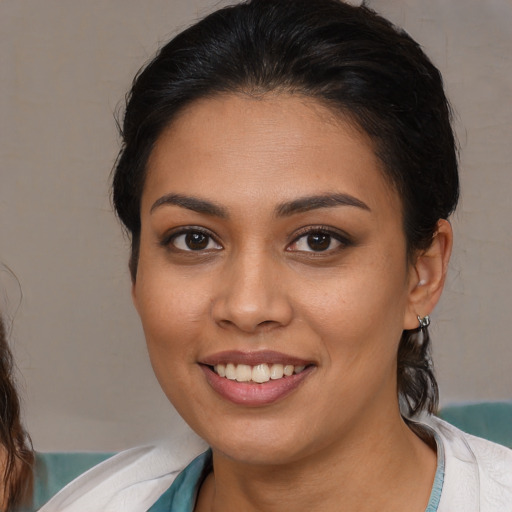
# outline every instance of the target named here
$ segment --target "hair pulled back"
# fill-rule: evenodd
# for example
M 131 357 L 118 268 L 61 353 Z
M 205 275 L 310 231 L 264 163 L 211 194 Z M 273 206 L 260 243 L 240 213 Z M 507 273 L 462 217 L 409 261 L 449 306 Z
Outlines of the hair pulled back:
M 451 124 L 451 111 L 444 92 L 440 73 L 411 37 L 365 6 L 355 7 L 336 0 L 251 0 L 218 10 L 181 33 L 164 46 L 135 79 L 127 101 L 125 114 L 121 129 L 122 146 L 115 168 L 113 183 L 113 202 L 118 215 L 131 236 L 132 247 L 130 265 L 132 279 L 136 279 L 140 234 L 140 202 L 145 180 L 147 160 L 158 137 L 180 111 L 196 100 L 221 94 L 236 93 L 260 95 L 270 92 L 300 94 L 320 101 L 366 133 L 373 142 L 375 152 L 383 164 L 385 174 L 402 199 L 405 237 L 410 258 L 429 247 L 435 234 L 438 220 L 447 218 L 456 206 L 459 190 L 456 146 Z M 398 390 L 405 414 L 412 416 L 422 410 L 434 411 L 437 405 L 437 386 L 429 359 L 429 333 L 424 331 L 404 331 L 398 351 Z

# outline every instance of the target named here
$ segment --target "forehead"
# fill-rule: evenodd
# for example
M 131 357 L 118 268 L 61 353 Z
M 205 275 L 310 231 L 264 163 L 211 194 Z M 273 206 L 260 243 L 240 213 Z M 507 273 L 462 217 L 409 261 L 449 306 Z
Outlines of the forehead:
M 248 204 L 279 196 L 281 200 L 292 200 L 294 196 L 314 193 L 337 192 L 366 197 L 366 201 L 399 203 L 396 192 L 387 179 L 370 139 L 352 123 L 316 100 L 297 95 L 283 94 L 269 94 L 255 98 L 247 95 L 233 94 L 199 100 L 184 109 L 158 139 L 148 162 L 148 171 L 143 197 L 143 203 L 169 192 L 190 194 L 191 188 L 196 195 L 210 197 L 214 191 L 218 201 L 228 203 L 237 198 Z

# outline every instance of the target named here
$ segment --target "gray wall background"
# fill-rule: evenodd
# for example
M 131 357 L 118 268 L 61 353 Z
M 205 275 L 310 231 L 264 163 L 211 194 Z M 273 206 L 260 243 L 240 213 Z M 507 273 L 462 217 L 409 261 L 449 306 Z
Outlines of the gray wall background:
M 115 450 L 151 441 L 185 428 L 157 386 L 148 361 L 141 328 L 131 303 L 126 244 L 110 206 L 108 192 L 109 173 L 117 153 L 118 141 L 113 116 L 136 71 L 153 53 L 159 44 L 220 3 L 209 0 L 44 0 L 0 0 L 0 260 L 16 274 L 20 285 L 5 268 L 0 269 L 0 308 L 11 324 L 10 334 L 20 372 L 19 382 L 28 427 L 38 450 Z M 512 137 L 512 2 L 504 0 L 372 0 L 369 5 L 406 28 L 421 43 L 444 74 L 446 85 L 457 114 L 457 130 L 461 145 L 462 202 L 454 219 L 455 249 L 444 299 L 433 316 L 434 349 L 443 402 L 512 399 L 511 305 L 512 275 Z

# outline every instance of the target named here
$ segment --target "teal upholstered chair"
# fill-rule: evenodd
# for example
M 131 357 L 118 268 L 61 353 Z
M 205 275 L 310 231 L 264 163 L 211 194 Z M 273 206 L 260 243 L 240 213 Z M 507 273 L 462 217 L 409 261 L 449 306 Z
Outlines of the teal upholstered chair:
M 512 448 L 512 401 L 510 402 L 490 402 L 468 403 L 446 406 L 440 412 L 439 416 L 445 420 L 466 432 L 495 442 Z
M 113 455 L 112 453 L 106 453 L 67 452 L 63 453 L 36 453 L 34 500 L 33 506 L 28 510 L 37 510 L 56 493 L 75 478 L 89 469 Z

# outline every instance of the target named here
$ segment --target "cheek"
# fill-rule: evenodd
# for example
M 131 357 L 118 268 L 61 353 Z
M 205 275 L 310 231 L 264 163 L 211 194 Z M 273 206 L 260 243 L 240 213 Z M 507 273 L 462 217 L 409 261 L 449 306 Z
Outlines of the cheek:
M 295 295 L 301 298 L 301 313 L 307 324 L 320 334 L 331 359 L 347 364 L 353 363 L 357 359 L 364 360 L 379 355 L 383 349 L 388 351 L 390 361 L 394 358 L 402 331 L 403 319 L 407 301 L 407 291 L 405 269 L 400 260 L 384 257 L 370 265 L 363 261 L 361 265 L 339 269 L 322 282 L 317 282 L 305 287 Z
M 168 353 L 172 353 L 192 351 L 195 346 L 190 340 L 198 339 L 199 334 L 204 329 L 209 310 L 210 299 L 208 293 L 200 287 L 194 286 L 194 280 L 185 280 L 156 272 L 151 275 L 141 272 L 135 290 L 135 301 L 141 319 L 150 353 L 154 351 L 161 355 Z
M 162 389 L 170 401 L 183 416 L 187 418 L 190 405 L 189 395 L 182 390 L 191 388 L 194 377 L 199 378 L 197 362 L 198 352 L 201 348 L 200 340 L 204 340 L 205 312 L 208 301 L 199 293 L 195 293 L 193 289 L 180 286 L 180 282 L 174 282 L 166 278 L 150 278 L 146 275 L 137 285 L 137 307 L 144 331 L 149 357 L 156 377 Z

